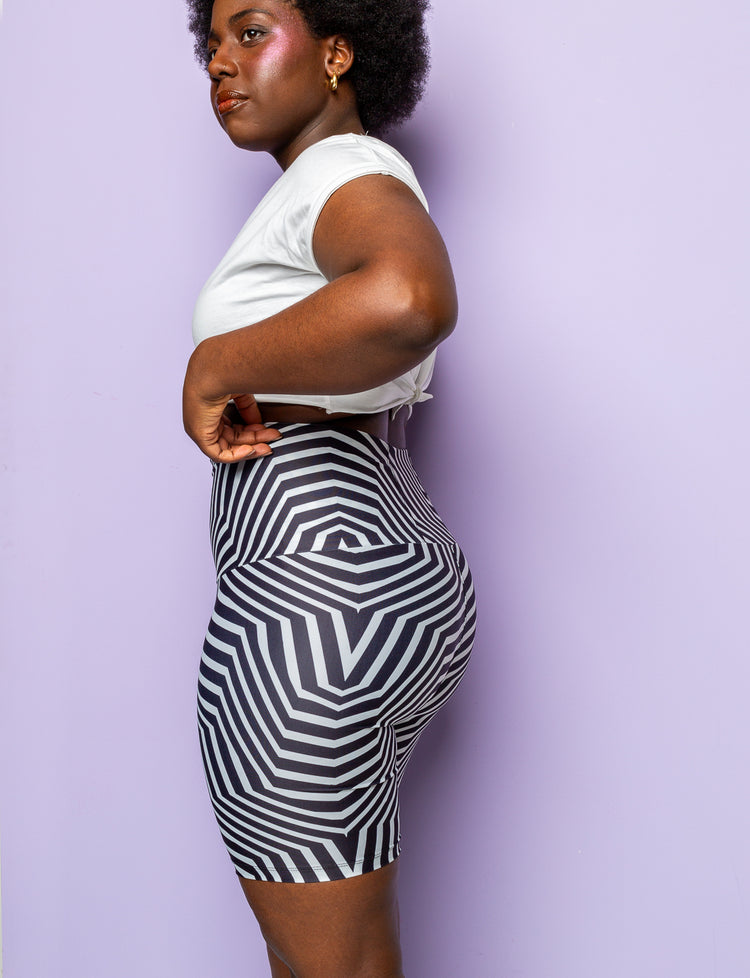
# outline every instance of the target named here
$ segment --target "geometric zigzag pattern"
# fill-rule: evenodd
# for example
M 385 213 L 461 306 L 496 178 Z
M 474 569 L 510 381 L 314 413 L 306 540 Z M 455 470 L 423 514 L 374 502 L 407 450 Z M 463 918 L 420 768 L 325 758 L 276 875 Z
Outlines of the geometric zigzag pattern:
M 297 883 L 344 878 L 379 868 L 397 857 L 400 850 L 398 791 L 407 761 L 424 727 L 457 687 L 470 656 L 475 626 L 474 592 L 465 558 L 431 504 L 412 467 L 408 453 L 362 431 L 316 424 L 284 424 L 271 456 L 232 465 L 215 465 L 210 534 L 217 568 L 217 598 L 201 657 L 198 698 L 199 733 L 209 792 L 222 836 L 239 876 Z

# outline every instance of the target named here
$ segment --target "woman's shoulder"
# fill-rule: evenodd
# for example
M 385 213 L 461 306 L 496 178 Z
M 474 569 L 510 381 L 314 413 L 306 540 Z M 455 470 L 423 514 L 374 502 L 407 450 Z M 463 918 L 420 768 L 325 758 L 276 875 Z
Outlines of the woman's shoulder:
M 412 167 L 406 159 L 393 147 L 378 138 L 363 134 L 347 133 L 327 137 L 306 148 L 295 160 L 284 174 L 287 192 L 313 199 L 359 176 L 374 174 L 392 175 L 408 184 L 427 207 L 427 203 Z
M 378 138 L 366 134 L 350 133 L 343 133 L 324 138 L 307 147 L 294 162 L 289 169 L 301 173 L 318 167 L 322 161 L 335 165 L 346 165 L 353 162 L 374 163 L 379 162 L 411 168 L 405 158 L 392 146 Z

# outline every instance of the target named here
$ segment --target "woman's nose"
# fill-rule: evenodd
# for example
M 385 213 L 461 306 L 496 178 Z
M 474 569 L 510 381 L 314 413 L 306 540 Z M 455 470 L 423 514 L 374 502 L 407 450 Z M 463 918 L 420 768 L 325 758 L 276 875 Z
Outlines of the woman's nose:
M 216 49 L 208 65 L 208 73 L 213 80 L 217 80 L 221 77 L 236 75 L 237 69 L 236 64 L 225 44 Z

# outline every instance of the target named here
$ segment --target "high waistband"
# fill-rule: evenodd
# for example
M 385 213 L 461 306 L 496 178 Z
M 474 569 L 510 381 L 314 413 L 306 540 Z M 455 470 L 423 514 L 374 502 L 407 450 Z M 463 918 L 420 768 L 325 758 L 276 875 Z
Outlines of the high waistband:
M 273 443 L 271 455 L 232 464 L 215 463 L 211 515 L 211 539 L 218 575 L 237 565 L 275 556 L 326 550 L 353 550 L 424 542 L 454 547 L 453 539 L 432 505 L 413 468 L 408 452 L 359 429 L 341 427 L 335 422 L 278 424 L 282 439 Z

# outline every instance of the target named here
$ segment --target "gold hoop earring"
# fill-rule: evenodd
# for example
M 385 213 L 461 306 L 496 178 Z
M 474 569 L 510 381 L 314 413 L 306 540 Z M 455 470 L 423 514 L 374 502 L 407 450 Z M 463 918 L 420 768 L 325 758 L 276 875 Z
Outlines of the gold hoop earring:
M 334 73 L 329 80 L 330 88 L 332 92 L 336 92 L 338 85 L 338 76 Z

